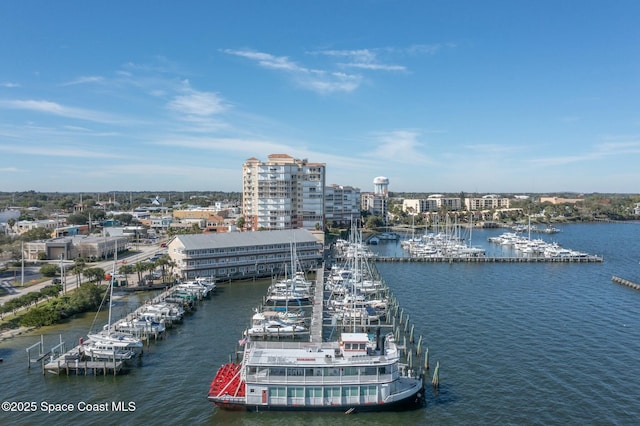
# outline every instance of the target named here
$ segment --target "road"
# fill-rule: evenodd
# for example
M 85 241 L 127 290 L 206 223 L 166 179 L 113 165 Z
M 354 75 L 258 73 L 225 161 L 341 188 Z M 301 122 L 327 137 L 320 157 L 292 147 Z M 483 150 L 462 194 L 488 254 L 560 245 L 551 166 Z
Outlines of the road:
M 8 292 L 0 297 L 0 305 L 1 305 L 12 299 L 23 295 L 30 292 L 39 291 L 44 287 L 52 284 L 51 280 L 47 280 L 31 286 L 25 287 L 20 287 L 21 279 L 19 272 L 16 279 L 12 276 L 0 278 L 0 287 Z M 129 263 L 135 263 L 147 259 L 154 254 L 159 253 L 164 253 L 167 248 L 160 248 L 157 243 L 152 245 L 141 245 L 137 247 L 138 252 L 131 253 L 118 261 L 125 261 Z M 73 274 L 68 274 L 65 279 L 65 291 L 69 291 L 78 287 L 77 277 Z M 101 267 L 107 272 L 112 272 L 113 268 L 113 260 L 91 263 L 90 267 Z M 25 281 L 28 281 L 38 274 L 34 271 L 34 267 L 25 267 Z M 35 271 L 40 268 L 35 267 Z

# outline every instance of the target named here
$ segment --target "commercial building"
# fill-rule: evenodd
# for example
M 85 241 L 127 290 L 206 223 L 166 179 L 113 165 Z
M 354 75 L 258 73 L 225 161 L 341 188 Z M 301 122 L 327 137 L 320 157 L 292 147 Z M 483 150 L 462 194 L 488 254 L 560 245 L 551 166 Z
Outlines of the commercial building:
M 243 212 L 245 219 L 245 228 L 251 230 L 278 230 L 302 228 L 311 230 L 316 229 L 324 229 L 325 217 L 324 218 L 325 163 L 311 163 L 306 159 L 296 159 L 286 154 L 271 154 L 266 163 L 254 158 L 248 159 L 243 166 Z
M 296 268 L 307 271 L 314 270 L 321 264 L 323 256 L 323 245 L 311 232 L 303 229 L 288 230 L 181 235 L 175 237 L 168 244 L 168 255 L 176 264 L 179 276 L 186 279 L 192 279 L 196 277 L 212 277 L 218 279 L 247 279 L 255 277 L 268 277 L 290 271 L 293 251 L 297 260 Z
M 130 243 L 130 239 L 126 236 L 71 236 L 30 242 L 25 242 L 23 255 L 25 260 L 37 260 L 43 258 L 47 260 L 73 260 L 77 258 L 96 259 L 103 259 L 110 258 L 114 255 L 115 251 L 122 252 L 128 250 Z

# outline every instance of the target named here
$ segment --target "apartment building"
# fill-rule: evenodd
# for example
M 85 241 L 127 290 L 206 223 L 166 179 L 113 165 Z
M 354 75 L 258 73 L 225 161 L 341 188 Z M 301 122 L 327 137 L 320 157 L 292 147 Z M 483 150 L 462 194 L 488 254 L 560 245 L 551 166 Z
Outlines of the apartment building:
M 268 156 L 268 161 L 264 162 L 256 158 L 250 158 L 243 165 L 243 212 L 245 219 L 245 227 L 250 230 L 278 230 L 303 228 L 311 230 L 316 229 L 324 229 L 325 217 L 324 193 L 325 189 L 325 163 L 312 163 L 305 159 L 296 159 L 286 154 L 273 154 Z
M 445 209 L 448 211 L 457 211 L 461 209 L 462 201 L 459 197 L 446 197 L 441 194 L 434 194 L 425 199 L 407 199 L 403 200 L 403 211 L 413 214 L 416 214 L 439 211 Z
M 502 198 L 497 195 L 493 194 L 489 194 L 482 197 L 470 198 L 465 198 L 465 204 L 468 211 L 486 210 L 495 209 L 510 208 L 510 202 L 509 198 Z
M 361 214 L 360 188 L 333 184 L 325 187 L 325 218 L 327 223 L 350 224 L 352 220 L 359 219 Z

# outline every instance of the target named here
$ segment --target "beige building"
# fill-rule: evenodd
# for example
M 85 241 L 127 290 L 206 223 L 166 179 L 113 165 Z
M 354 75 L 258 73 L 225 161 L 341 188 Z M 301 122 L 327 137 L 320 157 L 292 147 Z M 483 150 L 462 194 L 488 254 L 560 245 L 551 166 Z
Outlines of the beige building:
M 355 187 L 338 185 L 334 184 L 325 187 L 325 218 L 328 223 L 333 222 L 341 224 L 349 224 L 353 220 L 359 219 L 361 215 L 361 211 L 360 189 Z
M 68 237 L 56 238 L 46 240 L 34 241 L 24 243 L 24 256 L 25 260 L 38 260 L 41 256 L 48 260 L 73 260 L 77 258 L 98 259 L 102 259 L 111 258 L 117 249 L 118 253 L 128 250 L 129 246 L 129 238 L 125 236 L 72 236 Z
M 325 163 L 311 163 L 306 159 L 298 160 L 286 154 L 271 154 L 266 163 L 254 158 L 248 159 L 243 166 L 243 214 L 245 218 L 245 228 L 252 230 L 278 230 L 302 228 L 311 230 L 316 228 L 324 229 L 325 215 L 324 201 L 325 181 Z
M 556 204 L 563 204 L 568 203 L 573 204 L 584 201 L 584 199 L 572 199 L 557 197 L 541 197 L 540 199 L 540 203 L 543 203 L 548 202 L 555 205 Z
M 510 202 L 509 198 L 502 198 L 494 194 L 490 194 L 482 197 L 470 198 L 465 198 L 465 204 L 468 211 L 499 209 L 510 208 Z
M 445 197 L 440 194 L 434 194 L 425 199 L 407 199 L 403 200 L 403 211 L 413 214 L 417 214 L 431 212 L 435 212 L 444 209 L 451 211 L 457 211 L 461 209 L 462 201 L 459 197 Z

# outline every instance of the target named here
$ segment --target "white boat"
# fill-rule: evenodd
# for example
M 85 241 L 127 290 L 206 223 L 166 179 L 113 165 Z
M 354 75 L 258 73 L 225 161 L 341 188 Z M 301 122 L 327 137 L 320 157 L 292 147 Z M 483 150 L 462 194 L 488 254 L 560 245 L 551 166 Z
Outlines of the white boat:
M 256 312 L 252 318 L 252 326 L 246 331 L 246 335 L 250 337 L 292 337 L 309 334 L 308 328 L 303 325 L 300 320 L 286 320 L 276 312 Z
M 316 411 L 378 411 L 416 408 L 423 404 L 423 381 L 407 365 L 400 363 L 400 354 L 393 335 L 379 336 L 371 340 L 366 333 L 343 333 L 337 341 L 316 343 L 252 341 L 244 341 L 244 352 L 242 362 L 225 364 L 218 371 L 210 386 L 208 399 L 220 408 L 229 409 L 242 409 L 252 411 L 281 410 Z
M 129 333 L 120 332 L 113 329 L 111 320 L 112 314 L 113 286 L 116 274 L 117 257 L 114 261 L 113 272 L 109 287 L 109 309 L 108 322 L 101 331 L 88 334 L 88 339 L 87 343 L 92 342 L 98 347 L 103 349 L 102 353 L 112 353 L 115 351 L 132 351 L 136 354 L 142 353 L 143 344 L 142 340 Z M 98 356 L 100 352 L 96 350 L 94 355 Z M 117 246 L 115 252 L 117 256 Z
M 83 342 L 80 346 L 80 351 L 84 356 L 94 360 L 110 360 L 125 361 L 134 358 L 137 354 L 136 350 L 118 347 L 118 346 L 109 341 L 93 340 Z

